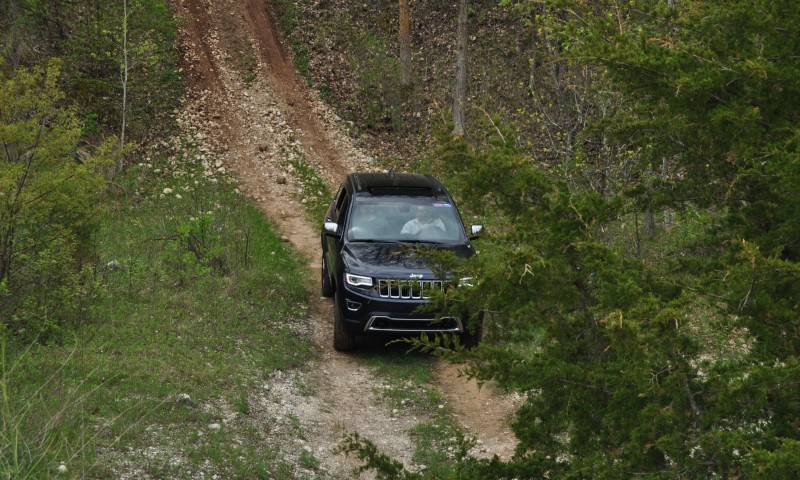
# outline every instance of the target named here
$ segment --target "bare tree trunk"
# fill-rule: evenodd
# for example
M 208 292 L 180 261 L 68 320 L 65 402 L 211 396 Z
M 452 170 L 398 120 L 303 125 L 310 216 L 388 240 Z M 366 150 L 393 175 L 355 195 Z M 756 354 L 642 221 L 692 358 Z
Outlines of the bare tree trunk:
M 14 247 L 15 229 L 10 223 L 0 236 L 0 283 L 5 282 L 10 283 L 11 270 L 12 266 Z
M 538 28 L 536 15 L 532 15 L 532 20 L 533 26 L 531 29 L 531 52 L 529 78 L 528 86 L 529 94 L 534 94 L 536 90 L 536 80 L 537 70 L 540 62 L 538 48 Z
M 645 226 L 644 224 L 645 233 L 649 239 L 654 236 L 656 228 L 655 216 L 651 206 L 648 206 L 644 213 L 645 217 Z M 649 165 L 645 174 L 647 178 L 646 181 L 647 187 L 650 192 L 654 189 L 652 180 L 654 172 Z
M 671 227 L 671 212 L 669 207 L 665 207 L 663 213 L 663 222 L 664 232 L 668 231 Z M 662 183 L 665 184 L 668 176 L 668 160 L 665 156 L 662 160 L 662 169 L 661 173 Z M 674 6 L 674 0 L 668 0 L 668 7 L 673 8 Z
M 400 13 L 399 24 L 400 63 L 401 77 L 400 82 L 402 87 L 409 87 L 411 84 L 411 62 L 410 39 L 410 17 L 409 0 L 399 0 Z
M 19 44 L 18 25 L 19 21 L 17 11 L 17 4 L 16 0 L 11 0 L 10 5 L 12 26 L 11 27 L 12 40 L 11 51 L 13 73 L 14 72 L 16 73 L 19 63 Z
M 665 233 L 671 228 L 671 211 L 669 207 L 665 207 L 663 212 L 664 220 L 663 224 Z M 668 176 L 668 161 L 666 157 L 662 161 L 662 182 L 665 184 Z
M 124 150 L 127 118 L 127 90 L 129 74 L 128 43 L 128 23 L 127 0 L 123 0 L 123 14 L 122 37 L 122 58 L 121 73 L 122 95 L 120 145 L 120 150 Z M 117 167 L 118 172 L 122 170 L 124 165 L 124 155 L 120 155 Z
M 467 98 L 467 76 L 466 67 L 467 45 L 467 0 L 460 0 L 457 37 L 456 72 L 456 76 L 454 96 L 453 117 L 454 128 L 451 134 L 454 137 L 465 137 L 465 110 Z

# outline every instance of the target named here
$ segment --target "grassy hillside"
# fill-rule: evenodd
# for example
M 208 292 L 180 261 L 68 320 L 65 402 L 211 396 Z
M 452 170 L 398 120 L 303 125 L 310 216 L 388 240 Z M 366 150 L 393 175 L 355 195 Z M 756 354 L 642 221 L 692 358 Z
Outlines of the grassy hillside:
M 227 177 L 203 165 L 214 165 L 216 159 L 198 149 L 190 133 L 180 133 L 174 118 L 182 93 L 174 47 L 175 30 L 166 1 L 143 1 L 129 18 L 130 76 L 127 139 L 133 143 L 120 149 L 114 134 L 120 133 L 121 5 L 53 2 L 0 2 L 0 139 L 5 147 L 0 155 L 0 230 L 4 235 L 4 267 L 0 281 L 0 475 L 4 478 L 99 478 L 298 477 L 297 468 L 315 468 L 313 454 L 299 462 L 297 452 L 284 452 L 284 442 L 302 436 L 291 424 L 279 434 L 263 426 L 273 424 L 262 387 L 277 372 L 303 365 L 310 358 L 306 262 L 274 233 L 274 228 Z M 113 168 L 124 155 L 125 169 Z
M 204 175 L 197 151 L 187 144 L 140 154 L 139 161 L 117 179 L 118 189 L 106 198 L 94 243 L 98 267 L 95 275 L 102 286 L 102 298 L 91 306 L 92 315 L 66 331 L 61 341 L 51 344 L 4 342 L 3 398 L 0 407 L 4 421 L 1 472 L 11 478 L 44 478 L 66 468 L 65 478 L 106 478 L 132 474 L 161 478 L 195 478 L 201 474 L 227 477 L 292 476 L 293 467 L 272 434 L 252 425 L 269 421 L 252 410 L 259 400 L 251 396 L 275 371 L 300 366 L 308 357 L 307 293 L 303 283 L 305 261 L 287 248 L 261 214 L 240 195 L 226 178 Z

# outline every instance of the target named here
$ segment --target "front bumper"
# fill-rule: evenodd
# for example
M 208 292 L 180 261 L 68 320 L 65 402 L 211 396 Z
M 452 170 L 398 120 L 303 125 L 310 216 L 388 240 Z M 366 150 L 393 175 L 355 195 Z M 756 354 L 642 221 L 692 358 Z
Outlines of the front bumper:
M 371 289 L 359 289 L 346 286 L 341 290 L 339 303 L 345 327 L 349 333 L 356 335 L 381 334 L 379 333 L 394 334 L 446 333 L 459 333 L 464 332 L 464 325 L 462 319 L 457 317 L 448 317 L 436 318 L 435 312 L 429 311 L 418 311 L 419 307 L 427 305 L 428 301 L 424 299 L 396 298 L 382 298 Z

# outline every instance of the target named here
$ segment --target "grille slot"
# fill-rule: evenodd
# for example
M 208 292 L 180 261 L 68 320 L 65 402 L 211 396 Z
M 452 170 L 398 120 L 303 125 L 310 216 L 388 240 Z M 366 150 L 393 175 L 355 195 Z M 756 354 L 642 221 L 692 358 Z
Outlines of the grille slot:
M 440 280 L 412 280 L 390 279 L 378 279 L 378 293 L 381 298 L 406 299 L 428 299 L 432 291 L 441 291 L 444 283 Z
M 440 332 L 445 333 L 464 332 L 463 324 L 457 318 L 449 317 L 444 317 L 438 320 L 430 318 L 396 318 L 384 316 L 376 316 L 369 319 L 363 331 L 368 332 L 403 333 L 430 332 L 435 333 Z

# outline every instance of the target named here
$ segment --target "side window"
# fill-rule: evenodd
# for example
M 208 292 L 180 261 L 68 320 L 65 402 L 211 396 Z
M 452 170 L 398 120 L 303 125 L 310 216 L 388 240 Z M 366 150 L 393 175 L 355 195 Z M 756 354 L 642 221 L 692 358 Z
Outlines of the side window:
M 350 201 L 348 193 L 346 189 L 342 188 L 336 201 L 336 221 L 341 225 L 345 221 L 345 217 Z
M 339 190 L 335 198 L 335 205 L 334 210 L 332 213 L 334 216 L 333 220 L 337 221 L 342 209 L 345 199 L 347 195 L 346 190 L 342 185 Z

